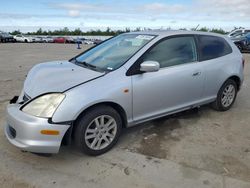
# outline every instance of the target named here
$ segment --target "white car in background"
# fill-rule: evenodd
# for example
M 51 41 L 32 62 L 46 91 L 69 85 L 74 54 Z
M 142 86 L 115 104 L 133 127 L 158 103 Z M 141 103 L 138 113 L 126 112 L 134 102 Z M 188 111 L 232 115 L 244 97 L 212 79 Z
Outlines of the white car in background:
M 33 39 L 32 37 L 32 42 L 41 43 L 45 42 L 43 41 L 43 37 L 34 37 Z
M 84 39 L 83 44 L 85 44 L 89 45 L 94 44 L 94 42 L 90 40 L 85 40 Z
M 14 37 L 15 41 L 18 42 L 32 42 L 35 40 L 31 37 L 29 37 L 19 34 L 15 36 Z
M 54 41 L 53 37 L 48 36 L 43 38 L 43 42 L 48 43 L 53 43 Z
M 227 35 L 229 38 L 235 37 L 236 35 L 248 33 L 250 32 L 250 29 L 247 29 L 243 28 L 241 29 L 236 29 L 231 32 Z

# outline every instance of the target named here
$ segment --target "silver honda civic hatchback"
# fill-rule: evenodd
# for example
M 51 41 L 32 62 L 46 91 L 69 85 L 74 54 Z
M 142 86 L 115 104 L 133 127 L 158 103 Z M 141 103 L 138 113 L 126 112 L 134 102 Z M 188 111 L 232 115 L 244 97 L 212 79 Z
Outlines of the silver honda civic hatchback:
M 14 97 L 7 107 L 7 120 L 5 128 L 5 134 L 10 143 L 23 150 L 38 153 L 57 153 L 62 144 L 68 144 L 72 142 L 78 146 L 80 150 L 89 155 L 99 155 L 111 149 L 116 143 L 123 129 L 150 120 L 171 114 L 209 104 L 218 111 L 226 111 L 232 106 L 243 81 L 244 60 L 241 53 L 231 41 L 224 36 L 210 33 L 182 31 L 151 31 L 147 32 L 140 32 L 126 33 L 112 38 L 86 51 L 67 61 L 58 61 L 39 64 L 33 67 L 28 74 L 22 91 L 19 97 Z

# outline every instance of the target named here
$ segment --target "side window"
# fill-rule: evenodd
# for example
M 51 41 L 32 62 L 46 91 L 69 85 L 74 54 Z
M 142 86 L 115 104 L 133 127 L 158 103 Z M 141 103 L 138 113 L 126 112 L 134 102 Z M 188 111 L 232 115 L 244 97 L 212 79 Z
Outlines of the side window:
M 143 55 L 142 59 L 142 63 L 144 61 L 155 61 L 159 62 L 161 68 L 166 67 L 182 64 L 193 62 L 197 61 L 197 57 L 195 41 L 193 37 L 191 36 L 183 37 L 170 38 L 165 40 L 159 43 Z
M 199 40 L 200 56 L 200 60 L 203 61 L 212 59 L 227 55 L 228 54 L 232 53 L 232 49 L 229 44 L 228 44 L 224 38 L 214 36 L 210 36 L 200 35 L 202 36 L 198 36 Z

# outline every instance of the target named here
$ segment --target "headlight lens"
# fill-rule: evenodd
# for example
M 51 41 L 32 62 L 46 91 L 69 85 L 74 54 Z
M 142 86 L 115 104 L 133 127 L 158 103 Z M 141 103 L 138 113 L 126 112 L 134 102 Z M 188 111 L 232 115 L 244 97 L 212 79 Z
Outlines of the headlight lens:
M 34 116 L 48 118 L 52 117 L 57 108 L 63 100 L 65 97 L 65 95 L 60 93 L 53 93 L 51 94 L 47 94 L 37 98 L 32 101 L 22 108 L 22 111 L 26 113 Z

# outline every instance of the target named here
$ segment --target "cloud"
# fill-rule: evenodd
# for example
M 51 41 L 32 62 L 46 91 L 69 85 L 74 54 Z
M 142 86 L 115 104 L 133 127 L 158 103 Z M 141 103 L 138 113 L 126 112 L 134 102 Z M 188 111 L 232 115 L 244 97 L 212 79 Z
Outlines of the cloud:
M 103 11 L 108 8 L 100 5 L 101 4 L 87 3 L 58 3 L 56 4 L 51 4 L 49 5 L 53 8 L 66 10 L 68 14 L 68 16 L 73 17 L 79 17 L 81 14 L 81 12 L 92 12 Z
M 0 13 L 0 18 L 3 19 L 11 19 L 9 18 L 14 19 L 28 19 L 32 17 L 33 16 L 28 14 L 24 14 L 10 13 Z
M 189 3 L 179 3 L 173 4 L 156 2 L 142 5 L 140 9 L 144 14 L 149 15 L 154 19 L 160 19 L 162 20 L 167 19 L 171 19 L 178 20 L 179 22 L 183 21 L 187 19 L 191 22 L 193 21 L 206 22 L 229 22 L 240 23 L 245 22 L 250 24 L 249 14 L 250 10 L 250 5 L 249 0 L 193 0 Z
M 68 12 L 69 16 L 74 17 L 79 17 L 80 15 L 80 11 L 78 10 L 69 10 Z
M 141 3 L 133 4 L 133 3 L 129 5 L 126 3 L 125 4 L 121 2 L 116 2 L 115 4 L 111 4 L 89 3 L 61 3 L 51 4 L 49 5 L 53 8 L 60 9 L 67 11 L 69 17 L 76 17 L 82 15 L 83 11 L 85 13 L 91 13 L 93 14 L 98 13 L 102 13 L 103 15 L 108 14 L 124 15 L 125 14 L 129 16 L 132 15 L 135 17 L 140 15 L 141 14 L 155 17 L 156 15 L 163 14 L 175 14 L 180 13 L 185 10 L 185 6 L 180 4 L 176 4 L 156 3 L 158 2 L 154 3 L 145 4 Z
M 248 21 L 249 23 L 249 15 L 250 5 L 249 0 L 196 0 L 195 3 L 195 7 L 197 7 L 197 16 L 198 16 L 204 19 L 214 19 L 224 21 L 236 21 L 240 22 L 243 21 Z
M 77 3 L 61 3 L 59 4 L 55 4 L 55 7 L 61 8 L 69 10 L 79 10 L 86 9 L 84 10 L 88 9 L 90 10 L 91 9 L 96 8 L 96 6 L 91 4 Z
M 180 4 L 174 4 L 172 5 L 164 3 L 149 3 L 151 4 L 146 4 L 142 6 L 141 10 L 143 10 L 145 12 L 162 13 L 167 13 L 165 14 L 172 13 L 179 13 L 185 10 L 185 6 Z
M 34 14 L 20 11 L 17 14 L 16 12 L 0 13 L 0 25 L 7 25 L 20 26 L 24 25 L 29 26 L 35 25 L 42 26 L 51 26 L 84 27 L 104 27 L 108 26 L 114 28 L 119 27 L 149 27 L 153 28 L 158 27 L 171 27 L 175 29 L 186 27 L 191 28 L 199 24 L 203 27 L 227 27 L 241 26 L 246 27 L 250 26 L 249 12 L 250 8 L 249 0 L 190 0 L 189 3 L 180 3 L 184 1 L 174 1 L 177 3 L 169 3 L 170 1 L 163 2 L 162 0 L 151 3 L 148 1 L 138 1 L 126 0 L 113 1 L 76 1 L 76 3 L 60 3 L 60 1 L 53 1 L 58 3 L 52 3 L 46 4 L 48 11 L 35 13 Z

